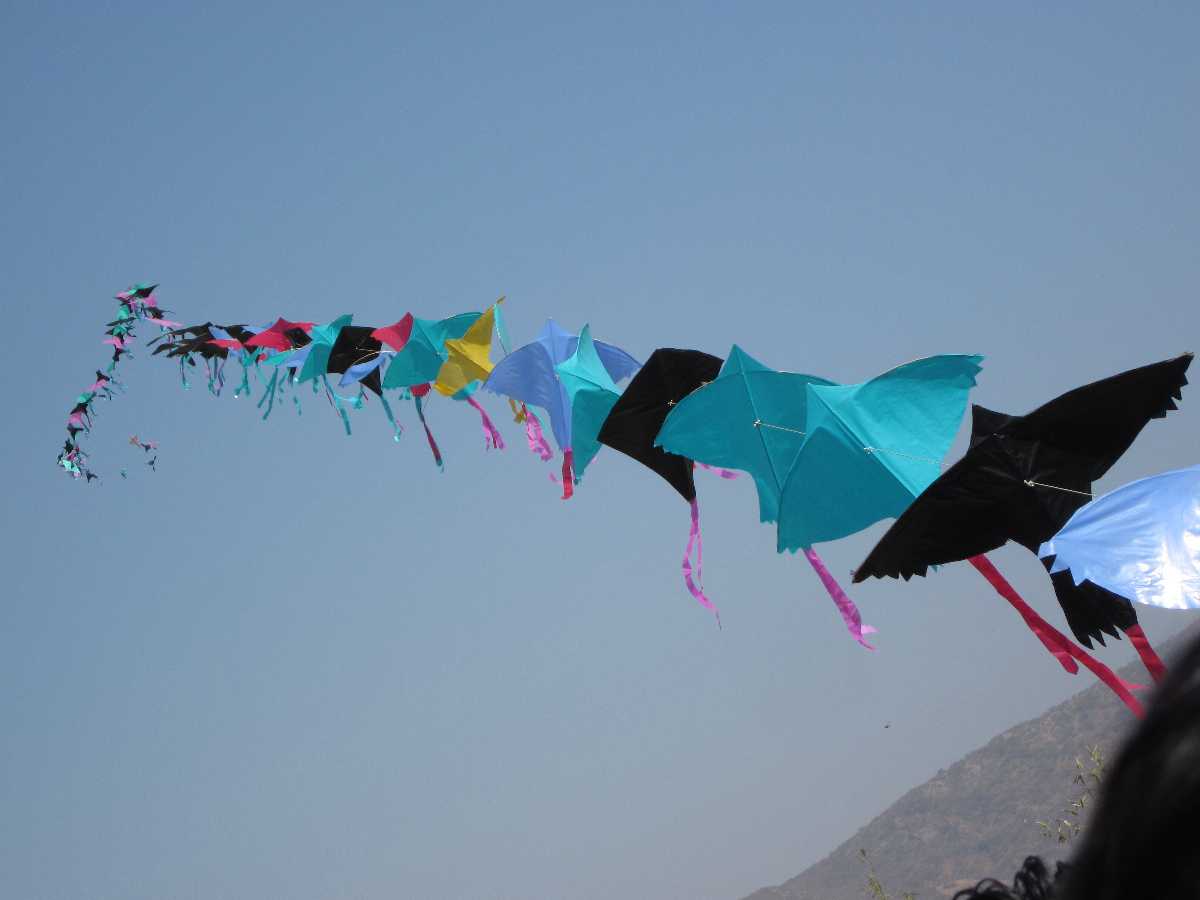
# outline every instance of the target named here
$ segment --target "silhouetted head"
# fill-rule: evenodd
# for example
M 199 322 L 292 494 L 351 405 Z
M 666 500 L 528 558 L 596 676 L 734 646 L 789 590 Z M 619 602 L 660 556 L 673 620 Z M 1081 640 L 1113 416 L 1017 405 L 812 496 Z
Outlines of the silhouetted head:
M 1044 861 L 1038 857 L 1028 857 L 1014 878 L 1012 889 L 993 879 L 985 879 L 972 888 L 961 890 L 954 894 L 953 900 L 1056 900 L 1055 887 L 1062 875 L 1065 867 L 1060 864 L 1055 876 L 1051 876 Z
M 1196 640 L 1173 662 L 1146 715 L 1120 751 L 1105 779 L 1096 812 L 1084 831 L 1081 846 L 1060 891 L 1059 900 L 1131 900 L 1135 898 L 1178 900 L 1200 896 L 1200 855 L 1195 847 L 1200 828 L 1200 639 Z

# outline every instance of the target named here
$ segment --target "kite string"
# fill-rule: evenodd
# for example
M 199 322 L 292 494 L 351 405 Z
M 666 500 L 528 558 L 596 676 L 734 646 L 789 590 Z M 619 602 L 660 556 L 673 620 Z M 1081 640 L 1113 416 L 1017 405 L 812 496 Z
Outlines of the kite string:
M 868 446 L 863 448 L 864 452 L 869 454 L 880 453 L 888 453 L 892 454 L 916 461 L 927 462 L 940 468 L 946 468 L 940 459 L 910 453 L 890 448 Z
M 1055 485 L 1047 484 L 1027 479 L 1023 481 L 1025 485 L 1031 487 L 1041 487 L 1056 490 L 1081 496 L 1089 497 L 1093 496 L 1091 492 L 1082 491 Z
M 801 430 L 762 421 L 761 419 L 756 418 L 753 423 L 754 428 L 768 428 L 806 436 L 807 432 Z
M 782 492 L 783 483 L 776 468 L 774 459 L 768 448 L 765 438 L 762 433 L 762 428 L 765 427 L 783 431 L 805 435 L 805 432 L 779 425 L 763 422 L 760 417 L 752 394 L 747 391 L 747 398 L 755 417 L 753 425 L 762 445 L 763 454 L 766 458 L 775 482 L 776 491 Z
M 862 450 L 868 454 L 881 453 L 890 453 L 917 461 L 927 462 L 945 469 L 944 464 L 938 459 L 889 448 L 866 446 Z M 768 428 L 808 437 L 808 433 L 802 430 L 763 421 L 756 418 L 753 424 L 755 428 Z

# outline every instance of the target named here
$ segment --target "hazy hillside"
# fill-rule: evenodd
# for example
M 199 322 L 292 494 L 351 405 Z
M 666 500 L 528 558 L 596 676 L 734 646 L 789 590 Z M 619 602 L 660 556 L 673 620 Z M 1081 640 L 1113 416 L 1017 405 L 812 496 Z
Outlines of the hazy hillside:
M 858 850 L 867 849 L 874 868 L 891 894 L 914 890 L 922 898 L 941 898 L 984 877 L 1010 877 L 1025 856 L 1034 852 L 1053 859 L 1061 848 L 1040 833 L 1036 822 L 1060 811 L 1078 792 L 1070 782 L 1075 772 L 1073 756 L 1084 754 L 1086 746 L 1100 743 L 1111 755 L 1118 747 L 1119 737 L 1134 720 L 1125 707 L 1104 687 L 1097 683 L 1039 717 L 1013 727 L 908 793 L 824 859 L 782 885 L 758 890 L 744 900 L 861 900 L 865 895 L 865 869 Z M 1159 649 L 1167 656 L 1200 632 L 1200 625 L 1184 631 Z M 1145 671 L 1136 663 L 1121 670 L 1122 677 L 1146 684 Z

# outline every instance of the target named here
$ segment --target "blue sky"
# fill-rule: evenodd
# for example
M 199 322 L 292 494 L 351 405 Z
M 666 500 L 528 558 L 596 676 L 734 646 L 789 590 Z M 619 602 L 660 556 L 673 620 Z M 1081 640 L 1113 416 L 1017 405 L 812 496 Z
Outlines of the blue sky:
M 0 557 L 8 582 L 0 608 L 0 894 L 31 898 L 643 898 L 729 900 L 799 872 L 906 790 L 999 731 L 1091 683 L 1065 674 L 975 573 L 956 565 L 925 581 L 857 585 L 852 594 L 879 633 L 877 655 L 853 644 L 804 560 L 776 555 L 749 484 L 700 477 L 708 586 L 726 625 L 720 632 L 679 583 L 687 510 L 667 487 L 627 460 L 602 452 L 573 500 L 565 504 L 494 399 L 489 405 L 511 448 L 487 453 L 470 410 L 442 402 L 429 410 L 447 465 L 436 472 L 410 410 L 398 445 L 375 409 L 357 415 L 351 439 L 319 403 L 260 422 L 247 401 L 182 390 L 172 367 L 143 353 L 127 364 L 128 394 L 101 409 L 91 446 L 103 484 L 76 485 L 53 468 L 68 405 L 106 355 L 99 341 L 116 291 L 141 278 L 161 281 L 161 301 L 185 321 L 329 320 L 345 311 L 370 324 L 479 309 L 503 293 L 514 339 L 529 339 L 548 315 L 644 356 L 663 344 L 725 354 L 734 341 L 768 364 L 850 382 L 933 352 L 985 354 L 976 402 L 1017 413 L 1082 382 L 1195 348 L 1200 228 L 1194 5 L 819 7 L 799 4 L 511 5 L 228 4 L 11 4 L 0 13 L 2 264 L 10 366 Z M 1189 396 L 1181 412 L 1151 426 L 1102 487 L 1194 462 L 1200 421 Z M 1036 560 L 1012 547 L 995 559 L 1047 618 L 1062 622 Z M 821 549 L 834 572 L 847 573 L 883 531 L 883 526 Z M 160 441 L 158 473 L 143 472 L 130 433 Z M 1148 613 L 1142 623 L 1160 641 L 1189 617 Z M 1113 666 L 1133 657 L 1126 643 L 1098 652 Z

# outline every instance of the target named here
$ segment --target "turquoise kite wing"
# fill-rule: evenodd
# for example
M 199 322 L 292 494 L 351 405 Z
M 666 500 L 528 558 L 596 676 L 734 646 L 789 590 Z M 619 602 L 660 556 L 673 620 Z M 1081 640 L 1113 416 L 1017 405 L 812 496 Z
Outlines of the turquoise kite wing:
M 829 385 L 828 381 L 811 375 L 777 372 L 766 367 L 734 345 L 716 380 L 693 391 L 672 409 L 654 442 L 665 450 L 714 467 L 744 470 L 753 477 L 758 490 L 761 522 L 771 522 L 777 519 L 781 490 L 803 441 L 809 385 Z
M 618 393 L 618 388 L 607 370 L 598 353 L 590 332 L 590 326 L 585 325 L 579 336 L 574 353 L 566 360 L 557 364 L 555 369 L 563 385 L 567 391 L 570 403 L 574 403 L 578 392 L 597 390 Z
M 457 315 L 440 321 L 415 318 L 409 340 L 402 349 L 395 354 L 382 381 L 382 387 L 386 389 L 417 386 L 435 381 L 443 363 L 449 354 L 444 345 L 447 340 L 461 339 L 468 329 L 483 313 L 472 312 Z
M 574 452 L 574 470 L 577 476 L 581 475 L 600 448 L 598 437 L 601 427 L 619 396 L 617 387 L 599 354 L 591 336 L 590 327 L 585 325 L 580 334 L 574 354 L 555 368 L 563 387 L 566 391 L 571 411 L 572 429 L 572 444 Z
M 859 385 L 810 386 L 805 438 L 782 492 L 777 549 L 792 551 L 850 535 L 878 521 L 899 516 L 941 472 L 941 462 L 959 429 L 970 389 L 974 386 L 982 356 L 948 355 L 927 358 L 900 366 Z
M 308 350 L 301 368 L 296 377 L 296 381 L 303 382 L 315 379 L 326 374 L 328 361 L 334 344 L 341 330 L 352 322 L 352 315 L 347 314 L 339 317 L 328 324 L 312 328 L 310 335 L 312 342 L 303 349 Z
M 940 464 L 957 435 L 966 409 L 969 392 L 974 387 L 984 357 L 977 355 L 939 355 L 904 364 L 854 387 L 836 406 L 836 412 L 852 433 L 863 440 L 874 456 L 915 496 L 925 489 L 940 473 Z
M 587 466 L 603 445 L 597 440 L 600 430 L 620 395 L 613 391 L 581 391 L 572 403 L 574 466 L 574 471 L 577 477 L 581 477 Z
M 447 340 L 457 340 L 462 339 L 471 326 L 482 316 L 483 312 L 469 312 L 460 314 L 435 322 L 417 319 L 414 324 L 414 331 L 420 327 L 430 344 L 436 349 L 443 360 L 449 355 L 444 345 Z

